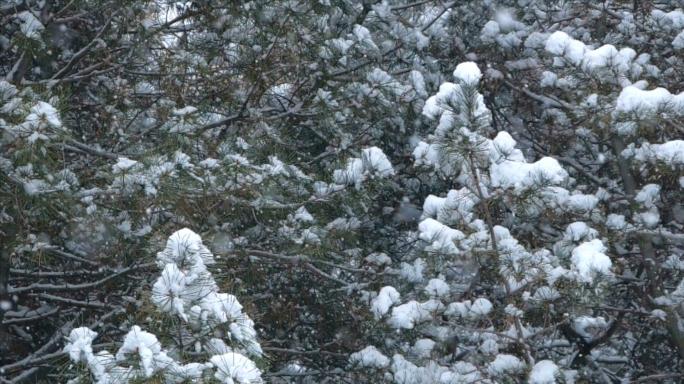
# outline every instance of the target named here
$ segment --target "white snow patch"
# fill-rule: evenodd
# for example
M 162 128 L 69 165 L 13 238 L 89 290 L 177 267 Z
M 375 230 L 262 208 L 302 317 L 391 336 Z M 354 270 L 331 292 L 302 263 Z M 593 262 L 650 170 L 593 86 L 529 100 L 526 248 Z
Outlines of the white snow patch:
M 376 319 L 378 319 L 385 315 L 389 310 L 391 306 L 400 302 L 400 295 L 398 291 L 393 287 L 389 286 L 385 286 L 380 290 L 378 294 L 371 302 L 371 309 Z
M 424 308 L 422 304 L 413 300 L 393 308 L 391 316 L 388 320 L 389 325 L 395 328 L 412 329 L 418 323 L 429 320 L 431 317 L 429 311 Z
M 303 206 L 299 208 L 295 211 L 294 218 L 295 221 L 306 222 L 313 222 L 314 220 L 313 216 L 312 216 L 304 206 Z
M 374 173 L 382 177 L 387 177 L 395 174 L 392 165 L 383 151 L 377 147 L 371 147 L 363 150 L 362 153 L 362 158 L 365 171 Z
M 446 296 L 449 292 L 449 288 L 448 284 L 441 279 L 435 278 L 430 279 L 426 287 L 425 286 L 425 291 L 428 295 L 438 297 Z
M 32 107 L 30 113 L 26 118 L 26 122 L 40 126 L 41 126 L 45 123 L 49 126 L 53 128 L 61 128 L 62 124 L 59 118 L 59 115 L 57 111 L 51 104 L 41 101 L 39 101 Z
M 544 360 L 537 362 L 531 371 L 529 377 L 529 384 L 556 384 L 556 376 L 560 374 L 560 371 L 558 367 L 553 361 L 549 360 Z
M 426 265 L 425 261 L 421 258 L 415 259 L 413 264 L 411 264 L 404 262 L 401 264 L 401 268 L 400 275 L 407 280 L 412 283 L 418 283 L 423 281 L 423 270 L 425 269 Z
M 385 265 L 389 265 L 393 262 L 392 261 L 390 257 L 384 253 L 377 252 L 369 255 L 365 257 L 365 261 L 369 263 L 374 264 L 380 266 Z
M 611 272 L 612 262 L 608 256 L 604 254 L 606 248 L 599 238 L 583 243 L 576 247 L 572 252 L 571 260 L 573 264 L 573 269 L 577 271 L 579 275 L 580 281 L 585 282 L 592 283 L 597 273 L 610 276 Z
M 515 374 L 524 370 L 526 366 L 520 359 L 515 356 L 508 354 L 500 354 L 496 356 L 495 360 L 490 363 L 487 369 L 490 375 L 495 376 L 503 376 L 509 374 Z
M 572 38 L 564 32 L 558 31 L 552 34 L 547 40 L 545 47 L 545 50 L 557 56 L 563 56 L 575 65 L 579 65 L 584 57 L 584 55 L 586 48 L 585 44 Z
M 155 335 L 143 330 L 135 324 L 125 337 L 122 345 L 119 349 L 116 355 L 116 361 L 124 361 L 127 355 L 137 353 L 140 359 L 140 363 L 146 378 L 151 377 L 157 369 L 154 361 L 154 357 L 161 352 L 161 346 Z
M 390 363 L 390 359 L 384 355 L 373 346 L 368 346 L 360 351 L 351 354 L 349 359 L 352 364 L 356 364 L 365 367 L 375 368 L 380 369 L 388 367 Z
M 469 86 L 473 86 L 477 85 L 482 76 L 481 72 L 476 63 L 472 62 L 464 62 L 459 64 L 458 64 L 456 68 L 453 73 L 453 76 L 465 84 Z
M 230 352 L 220 355 L 214 355 L 210 360 L 217 370 L 214 377 L 224 384 L 259 384 L 263 382 L 261 378 L 261 372 L 256 366 L 254 362 L 239 353 Z
M 442 252 L 450 254 L 456 254 L 460 252 L 455 242 L 465 239 L 465 235 L 460 231 L 449 227 L 431 218 L 427 218 L 419 223 L 419 238 L 431 244 L 425 250 L 437 252 Z
M 427 218 L 437 218 L 438 214 L 444 207 L 446 200 L 446 198 L 439 197 L 434 195 L 428 195 L 425 200 L 423 204 L 423 216 Z
M 672 167 L 684 165 L 684 140 L 673 140 L 660 144 L 656 144 L 644 143 L 640 148 L 636 148 L 631 145 L 622 152 L 622 157 L 632 157 L 637 160 L 644 162 L 662 162 Z
M 68 354 L 71 360 L 76 363 L 83 362 L 87 362 L 89 358 L 91 358 L 93 354 L 92 347 L 92 342 L 98 334 L 86 327 L 80 327 L 72 330 L 71 331 L 63 351 Z
M 492 310 L 493 306 L 489 300 L 485 298 L 479 298 L 472 302 L 469 300 L 458 302 L 450 303 L 446 309 L 445 314 L 451 316 L 456 316 L 474 319 L 487 315 Z
M 45 28 L 41 22 L 31 12 L 27 11 L 23 11 L 16 16 L 20 21 L 20 30 L 27 38 L 35 40 L 40 40 L 40 34 Z
M 195 107 L 191 106 L 187 106 L 182 108 L 173 110 L 173 114 L 177 116 L 183 116 L 191 114 L 199 110 Z
M 134 160 L 129 159 L 125 157 L 119 157 L 116 164 L 114 164 L 112 168 L 114 173 L 116 174 L 124 172 L 130 169 L 135 166 L 138 162 Z
M 651 90 L 642 90 L 634 86 L 628 86 L 623 89 L 618 97 L 616 104 L 616 111 L 624 113 L 652 113 L 656 111 L 664 109 L 673 105 L 679 104 L 680 100 L 684 99 L 684 93 L 680 94 L 676 96 L 671 94 L 666 88 L 658 88 Z

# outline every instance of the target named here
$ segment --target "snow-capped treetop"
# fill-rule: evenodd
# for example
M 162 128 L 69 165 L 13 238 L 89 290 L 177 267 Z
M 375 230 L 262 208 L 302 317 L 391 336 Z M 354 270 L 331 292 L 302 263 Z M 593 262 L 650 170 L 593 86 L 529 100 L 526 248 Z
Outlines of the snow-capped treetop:
M 162 273 L 153 286 L 152 301 L 160 311 L 177 315 L 197 331 L 207 332 L 226 324 L 234 340 L 251 355 L 260 356 L 262 351 L 257 341 L 253 321 L 242 310 L 242 306 L 234 295 L 219 292 L 218 286 L 205 265 L 214 263 L 213 254 L 203 245 L 201 237 L 189 229 L 185 228 L 176 232 L 169 237 L 165 250 L 157 254 L 159 266 L 164 262 Z

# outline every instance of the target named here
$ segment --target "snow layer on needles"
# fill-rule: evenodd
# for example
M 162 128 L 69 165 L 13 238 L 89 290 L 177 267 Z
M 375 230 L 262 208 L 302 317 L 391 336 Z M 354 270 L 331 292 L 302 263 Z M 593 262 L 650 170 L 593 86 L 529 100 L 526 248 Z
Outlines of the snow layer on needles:
M 553 361 L 547 360 L 543 360 L 536 363 L 530 373 L 529 378 L 529 384 L 556 384 L 556 377 L 561 373 L 558 367 Z
M 447 295 L 450 291 L 449 286 L 444 280 L 438 278 L 434 278 L 429 280 L 428 284 L 425 288 L 425 291 L 428 295 L 436 297 L 442 297 Z
M 495 138 L 490 142 L 490 159 L 492 163 L 490 167 L 490 174 L 492 186 L 506 188 L 522 189 L 541 184 L 561 184 L 567 179 L 568 174 L 560 165 L 557 160 L 550 157 L 545 157 L 533 163 L 527 163 L 524 158 L 521 151 L 515 148 L 516 142 L 507 132 L 499 132 Z
M 427 99 L 422 111 L 423 115 L 431 119 L 434 119 L 442 114 L 446 110 L 447 106 L 453 103 L 462 91 L 460 85 L 449 82 L 445 82 L 441 84 L 437 93 Z
M 23 11 L 16 16 L 20 21 L 20 30 L 27 38 L 36 40 L 40 40 L 41 33 L 45 28 L 43 24 L 34 16 L 32 12 L 27 11 Z
M 547 41 L 545 47 L 546 50 L 551 53 L 558 56 L 563 56 L 575 65 L 579 65 L 584 57 L 584 55 L 586 48 L 585 44 L 580 41 L 574 39 L 562 31 L 557 31 L 550 36 Z
M 418 323 L 431 319 L 430 311 L 433 303 L 430 301 L 422 303 L 413 300 L 404 304 L 394 307 L 390 318 L 388 321 L 389 325 L 395 328 L 412 329 Z
M 92 342 L 97 335 L 97 333 L 86 327 L 74 328 L 67 339 L 67 343 L 64 348 L 64 352 L 68 354 L 71 360 L 75 362 L 82 361 L 86 361 L 92 354 Z
M 631 62 L 636 56 L 636 52 L 630 48 L 624 48 L 618 51 L 613 45 L 604 45 L 594 50 L 588 49 L 585 54 L 582 65 L 586 69 L 590 71 L 611 66 L 619 68 L 622 72 L 626 72 L 629 68 Z
M 673 29 L 679 29 L 684 28 L 684 12 L 679 9 L 668 12 L 666 12 L 656 9 L 651 12 L 651 18 L 663 24 L 667 24 L 667 26 Z
M 444 313 L 449 316 L 461 317 L 465 318 L 476 319 L 486 315 L 494 308 L 492 304 L 487 298 L 478 298 L 472 302 L 468 300 L 461 302 L 450 303 Z
M 481 72 L 478 67 L 476 63 L 472 62 L 465 62 L 458 64 L 456 68 L 453 73 L 453 76 L 457 79 L 470 86 L 474 86 L 478 84 L 482 76 Z
M 137 325 L 132 327 L 125 337 L 124 341 L 115 357 L 106 351 L 101 351 L 94 355 L 92 349 L 92 342 L 98 334 L 84 327 L 73 329 L 63 350 L 69 354 L 71 360 L 76 363 L 85 362 L 99 384 L 107 384 L 111 383 L 124 384 L 133 379 L 150 378 L 157 372 L 167 370 L 178 365 L 162 349 L 155 335 L 144 331 Z M 118 362 L 125 361 L 134 354 L 140 369 L 136 369 L 117 366 Z
M 136 353 L 139 355 L 142 368 L 146 377 L 151 377 L 155 371 L 154 357 L 161 352 L 161 346 L 156 336 L 148 332 L 143 331 L 139 326 L 135 325 L 132 328 L 126 336 L 122 345 L 116 355 L 116 361 L 125 361 L 126 355 Z
M 554 55 L 563 57 L 575 66 L 579 66 L 587 71 L 595 71 L 604 68 L 616 68 L 621 74 L 629 71 L 632 62 L 636 56 L 636 52 L 630 48 L 624 48 L 619 50 L 611 45 L 604 45 L 598 48 L 594 49 L 587 46 L 582 42 L 574 39 L 564 32 L 558 31 L 550 35 L 546 42 L 545 47 L 546 51 Z
M 412 154 L 415 160 L 415 166 L 431 166 L 436 167 L 439 163 L 439 154 L 437 146 L 434 144 L 430 144 L 423 141 L 420 141 L 414 150 Z
M 505 161 L 499 164 L 492 165 L 491 174 L 493 186 L 498 186 L 506 188 L 511 188 L 520 189 L 536 185 L 548 183 L 551 184 L 559 184 L 565 181 L 568 176 L 567 172 L 561 167 L 557 160 L 550 157 L 545 157 L 533 163 L 526 163 L 511 161 Z
M 573 269 L 579 274 L 579 280 L 583 282 L 592 283 L 597 274 L 607 275 L 611 274 L 612 263 L 609 257 L 604 253 L 606 248 L 599 238 L 583 243 L 576 247 L 572 252 L 571 260 L 573 265 Z
M 367 148 L 362 151 L 362 158 L 365 171 L 374 173 L 382 177 L 388 177 L 394 174 L 394 170 L 388 158 L 380 148 L 374 146 L 374 147 Z
M 217 368 L 214 377 L 224 384 L 258 384 L 263 383 L 260 371 L 252 361 L 246 357 L 238 353 L 229 352 L 221 355 L 213 356 L 210 360 L 212 364 Z
M 585 239 L 592 240 L 598 235 L 597 231 L 590 227 L 584 222 L 573 222 L 567 226 L 564 236 L 564 240 L 575 242 Z
M 391 176 L 395 173 L 391 163 L 387 157 L 381 149 L 377 147 L 370 147 L 363 150 L 361 158 L 352 158 L 348 159 L 345 169 L 334 170 L 333 177 L 335 184 L 342 185 L 354 185 L 359 189 L 361 184 L 366 178 L 371 177 L 386 178 Z
M 75 328 L 69 336 L 64 350 L 74 363 L 85 363 L 98 384 L 126 384 L 134 380 L 147 379 L 156 374 L 163 374 L 166 383 L 197 382 L 204 376 L 204 371 L 215 368 L 214 377 L 224 384 L 262 384 L 261 373 L 253 361 L 241 354 L 243 350 L 253 356 L 261 356 L 262 350 L 257 340 L 253 321 L 242 311 L 242 307 L 235 296 L 220 292 L 206 265 L 214 263 L 213 254 L 203 245 L 201 236 L 186 228 L 176 232 L 169 237 L 165 249 L 157 254 L 157 261 L 163 272 L 153 286 L 152 300 L 159 310 L 177 316 L 195 336 L 202 335 L 210 337 L 228 332 L 228 337 L 236 343 L 236 352 L 229 348 L 222 339 L 213 338 L 196 344 L 197 351 L 212 355 L 210 362 L 181 364 L 169 356 L 155 335 L 145 331 L 136 325 L 132 326 L 115 356 L 106 351 L 93 354 L 92 343 L 97 333 L 86 328 Z
M 422 258 L 418 258 L 414 260 L 413 265 L 406 262 L 402 262 L 401 265 L 400 276 L 409 282 L 414 283 L 418 283 L 423 281 L 424 277 L 423 272 L 426 267 L 426 263 Z
M 45 102 L 39 101 L 31 109 L 31 114 L 25 119 L 28 121 L 34 120 L 47 123 L 50 126 L 54 128 L 61 128 L 62 124 L 59 118 L 59 115 L 56 109 L 50 104 Z
M 657 162 L 661 162 L 671 167 L 674 167 L 684 165 L 684 140 L 674 140 L 659 144 L 644 143 L 640 148 L 637 148 L 632 144 L 622 152 L 622 157 L 632 157 L 637 161 L 653 163 Z
M 400 295 L 398 291 L 393 287 L 389 286 L 384 286 L 380 291 L 376 297 L 371 301 L 371 309 L 376 319 L 378 319 L 385 315 L 389 310 L 391 306 L 400 302 Z
M 448 110 L 448 106 L 453 104 L 458 101 L 463 92 L 461 85 L 472 87 L 476 86 L 482 77 L 482 73 L 475 63 L 471 61 L 467 61 L 456 66 L 454 73 L 454 78 L 459 84 L 447 82 L 442 83 L 439 87 L 439 91 L 434 95 L 428 98 L 423 109 L 423 115 L 433 119 L 443 114 L 445 111 L 450 113 L 445 114 L 442 118 L 445 119 L 451 118 L 450 114 L 453 114 Z
M 672 44 L 675 49 L 680 50 L 684 49 L 684 30 L 681 32 L 673 39 Z
M 213 256 L 206 246 L 204 246 L 200 236 L 188 228 L 184 228 L 171 235 L 167 241 L 165 249 L 157 254 L 157 262 L 160 267 L 164 267 L 167 263 L 171 263 L 185 265 L 195 265 L 201 263 L 204 265 L 209 265 L 214 264 Z
M 462 232 L 447 226 L 431 218 L 427 218 L 419 223 L 420 239 L 431 244 L 425 248 L 429 251 L 448 253 L 451 254 L 455 254 L 459 252 L 456 242 L 465 238 L 465 236 Z
M 132 168 L 138 164 L 140 164 L 136 161 L 125 157 L 119 157 L 116 164 L 112 166 L 113 173 L 115 174 L 119 174 L 127 171 Z
M 186 290 L 186 281 L 185 274 L 182 273 L 175 264 L 169 264 L 166 265 L 160 277 L 153 286 L 151 301 L 163 312 L 175 314 L 181 317 L 184 321 L 188 320 L 185 312 L 183 295 Z
M 515 356 L 508 354 L 500 354 L 496 356 L 494 361 L 489 364 L 488 368 L 488 372 L 493 376 L 503 376 L 509 374 L 514 374 L 522 371 L 525 369 L 525 365 L 520 359 Z
M 447 198 L 443 198 L 433 195 L 428 195 L 425 200 L 423 204 L 423 216 L 429 218 L 437 218 L 438 214 L 444 207 Z
M 684 113 L 684 92 L 677 95 L 673 95 L 666 88 L 656 88 L 652 90 L 643 90 L 633 86 L 627 86 L 621 92 L 616 103 L 616 111 L 623 113 L 652 113 L 659 111 L 671 109 L 675 112 L 680 113 Z
M 368 346 L 362 350 L 355 353 L 351 354 L 349 359 L 352 364 L 356 364 L 365 367 L 377 368 L 379 369 L 388 367 L 390 363 L 390 359 L 377 350 L 374 346 Z

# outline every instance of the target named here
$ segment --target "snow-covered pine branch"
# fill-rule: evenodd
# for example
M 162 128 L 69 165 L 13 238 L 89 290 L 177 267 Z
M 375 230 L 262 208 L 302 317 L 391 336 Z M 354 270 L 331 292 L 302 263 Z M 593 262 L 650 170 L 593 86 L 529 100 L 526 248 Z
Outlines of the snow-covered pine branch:
M 117 352 L 113 354 L 106 350 L 93 351 L 93 341 L 98 337 L 97 333 L 85 327 L 76 328 L 71 331 L 64 349 L 73 363 L 85 366 L 89 373 L 70 381 L 74 383 L 94 381 L 99 384 L 121 384 L 157 378 L 166 383 L 197 382 L 213 377 L 221 383 L 232 384 L 262 384 L 260 368 L 248 357 L 261 358 L 262 351 L 257 339 L 253 321 L 242 311 L 242 307 L 235 296 L 220 291 L 208 267 L 214 263 L 214 256 L 203 243 L 201 237 L 189 229 L 185 228 L 172 234 L 167 241 L 165 249 L 157 254 L 157 264 L 162 272 L 152 288 L 151 300 L 159 311 L 176 320 L 170 324 L 171 329 L 158 329 L 164 342 L 160 341 L 158 336 L 135 325 L 130 328 Z M 186 361 L 188 355 L 199 361 Z

